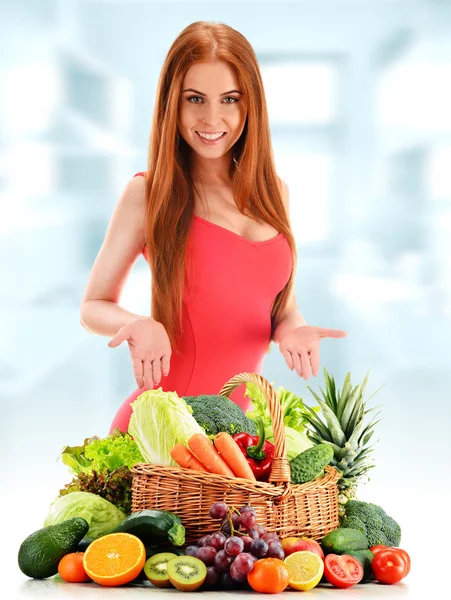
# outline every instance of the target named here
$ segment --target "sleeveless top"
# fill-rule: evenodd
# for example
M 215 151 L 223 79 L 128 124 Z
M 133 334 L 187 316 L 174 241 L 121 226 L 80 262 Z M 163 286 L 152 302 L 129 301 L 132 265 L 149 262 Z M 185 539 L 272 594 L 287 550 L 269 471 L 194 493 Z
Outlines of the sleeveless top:
M 173 351 L 170 362 L 170 371 L 167 377 L 162 375 L 159 385 L 165 391 L 176 391 L 179 397 L 206 394 L 218 394 L 225 383 L 233 376 L 242 372 L 252 372 L 261 374 L 264 358 L 271 340 L 271 306 L 277 295 L 287 284 L 292 270 L 292 252 L 287 240 L 281 233 L 266 241 L 252 241 L 194 214 L 187 245 L 187 263 L 191 262 L 191 269 L 186 268 L 185 286 L 183 300 L 183 324 L 179 354 Z M 145 389 L 136 389 L 123 405 L 111 427 L 126 428 L 131 411 L 126 405 L 135 400 Z M 250 407 L 250 399 L 244 396 L 245 388 L 243 383 L 229 397 L 245 411 Z M 146 248 L 142 253 L 147 260 Z

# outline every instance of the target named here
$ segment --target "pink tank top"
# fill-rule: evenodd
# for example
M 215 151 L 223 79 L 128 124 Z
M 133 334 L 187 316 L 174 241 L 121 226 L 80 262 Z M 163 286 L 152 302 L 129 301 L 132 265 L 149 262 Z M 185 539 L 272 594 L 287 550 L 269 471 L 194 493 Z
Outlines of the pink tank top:
M 203 394 L 218 394 L 224 384 L 233 376 L 242 372 L 262 373 L 263 360 L 270 342 L 271 328 L 271 306 L 275 298 L 288 282 L 292 268 L 292 252 L 286 239 L 281 233 L 266 241 L 251 241 L 225 228 L 194 215 L 187 245 L 187 259 L 191 260 L 191 278 L 186 277 L 183 301 L 183 328 L 180 347 L 180 354 L 172 353 L 168 377 L 162 376 L 159 386 L 165 391 L 176 391 L 179 396 L 191 396 Z M 244 396 L 245 387 L 244 383 L 229 396 L 245 411 L 249 409 L 250 400 Z M 112 429 L 117 425 L 124 430 L 124 405 L 120 421 L 113 422 Z M 131 402 L 145 390 L 137 390 L 126 401 Z

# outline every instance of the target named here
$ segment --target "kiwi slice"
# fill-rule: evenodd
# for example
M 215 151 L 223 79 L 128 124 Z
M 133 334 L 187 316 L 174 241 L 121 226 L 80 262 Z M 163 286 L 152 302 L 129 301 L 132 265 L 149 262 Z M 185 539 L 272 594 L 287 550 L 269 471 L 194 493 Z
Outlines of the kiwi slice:
M 155 554 L 145 562 L 144 571 L 146 576 L 151 583 L 160 588 L 165 588 L 170 586 L 170 582 L 167 571 L 167 562 L 178 556 L 176 554 L 169 552 Z
M 178 556 L 170 560 L 167 564 L 167 572 L 170 581 L 179 591 L 193 591 L 200 587 L 206 579 L 207 571 L 205 564 L 198 558 L 191 556 Z

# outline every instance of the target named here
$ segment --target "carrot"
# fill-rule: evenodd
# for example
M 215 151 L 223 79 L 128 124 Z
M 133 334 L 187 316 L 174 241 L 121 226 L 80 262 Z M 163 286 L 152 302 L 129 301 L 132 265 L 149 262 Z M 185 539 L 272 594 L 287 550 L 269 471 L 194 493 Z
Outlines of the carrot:
M 190 449 L 196 457 L 210 473 L 234 477 L 234 473 L 233 472 L 220 456 L 208 437 L 199 433 L 191 436 L 188 441 L 188 445 Z
M 173 459 L 180 467 L 204 472 L 209 472 L 197 459 L 188 447 L 183 444 L 177 444 L 171 449 L 170 454 Z
M 242 453 L 238 445 L 229 433 L 225 432 L 220 432 L 215 436 L 214 441 L 215 446 L 218 450 L 221 456 L 226 463 L 233 471 L 236 477 L 238 477 L 252 480 L 256 480 L 255 476 L 250 466 L 245 457 Z

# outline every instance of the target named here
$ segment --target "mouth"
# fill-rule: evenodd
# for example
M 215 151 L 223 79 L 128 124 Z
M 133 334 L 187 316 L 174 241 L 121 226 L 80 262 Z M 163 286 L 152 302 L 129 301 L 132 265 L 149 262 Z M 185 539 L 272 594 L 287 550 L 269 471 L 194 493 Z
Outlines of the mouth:
M 213 145 L 218 143 L 226 136 L 226 132 L 213 132 L 215 133 L 201 132 L 197 131 L 195 132 L 200 141 L 209 145 Z

